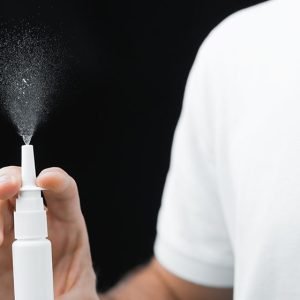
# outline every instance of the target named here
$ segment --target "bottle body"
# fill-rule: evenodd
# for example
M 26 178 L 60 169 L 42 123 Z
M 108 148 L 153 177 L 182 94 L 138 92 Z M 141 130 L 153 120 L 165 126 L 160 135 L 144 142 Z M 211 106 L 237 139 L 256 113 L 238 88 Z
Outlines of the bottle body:
M 13 266 L 14 284 L 15 300 L 54 300 L 53 281 L 52 258 L 51 242 L 45 238 L 43 239 L 27 239 L 15 240 L 12 247 L 13 257 Z

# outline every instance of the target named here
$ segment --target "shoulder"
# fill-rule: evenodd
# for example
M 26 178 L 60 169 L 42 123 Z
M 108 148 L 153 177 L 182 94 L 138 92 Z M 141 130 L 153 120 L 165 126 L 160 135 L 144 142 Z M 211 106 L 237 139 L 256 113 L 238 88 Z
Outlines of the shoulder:
M 226 88 L 232 82 L 234 77 L 240 72 L 247 72 L 247 66 L 252 63 L 256 64 L 268 54 L 270 48 L 271 50 L 278 44 L 278 38 L 277 33 L 289 16 L 289 11 L 282 13 L 285 8 L 289 6 L 289 1 L 277 0 L 271 0 L 243 9 L 232 14 L 225 19 L 214 28 L 208 35 L 202 44 L 195 59 L 191 72 L 191 77 L 199 83 L 199 79 L 201 74 L 206 78 L 205 82 L 216 85 L 221 92 L 222 87 Z
M 263 35 L 265 37 L 271 33 L 276 31 L 276 26 L 280 26 L 279 20 L 282 20 L 282 15 L 280 16 L 281 11 L 285 1 L 277 0 L 271 0 L 237 11 L 226 18 L 220 23 L 208 34 L 201 47 L 199 52 L 203 53 L 203 56 L 210 57 L 211 55 L 214 59 L 217 57 L 226 55 L 227 58 L 234 55 L 235 52 L 250 46 L 250 48 L 257 45 Z

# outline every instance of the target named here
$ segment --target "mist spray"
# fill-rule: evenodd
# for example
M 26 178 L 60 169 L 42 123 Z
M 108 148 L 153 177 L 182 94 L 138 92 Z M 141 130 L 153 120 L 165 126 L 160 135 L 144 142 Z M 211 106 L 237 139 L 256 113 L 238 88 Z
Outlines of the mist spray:
M 46 212 L 41 194 L 41 189 L 35 185 L 36 176 L 33 146 L 29 145 L 32 137 L 40 123 L 46 119 L 55 93 L 57 93 L 63 81 L 65 66 L 64 62 L 65 52 L 60 43 L 60 39 L 54 35 L 45 28 L 33 27 L 27 22 L 22 22 L 11 27 L 1 26 L 0 31 L 0 103 L 5 113 L 9 116 L 26 145 L 22 146 L 22 187 L 19 193 L 14 214 L 14 220 L 15 240 L 12 247 L 13 255 L 13 268 L 15 300 L 54 300 L 51 243 L 48 239 Z

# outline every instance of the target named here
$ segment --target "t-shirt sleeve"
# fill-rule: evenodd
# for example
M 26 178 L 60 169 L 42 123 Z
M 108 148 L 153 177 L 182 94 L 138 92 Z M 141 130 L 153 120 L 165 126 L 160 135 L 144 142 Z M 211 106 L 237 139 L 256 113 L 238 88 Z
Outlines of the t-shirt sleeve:
M 219 197 L 216 171 L 215 148 L 217 141 L 216 133 L 217 109 L 216 93 L 217 83 L 214 73 L 218 72 L 211 63 L 213 59 L 209 46 L 204 43 L 198 53 L 187 82 L 181 115 L 175 132 L 172 149 L 170 166 L 165 185 L 157 226 L 157 235 L 154 249 L 155 257 L 165 268 L 174 274 L 193 283 L 215 287 L 233 287 L 233 258 L 231 245 L 227 230 L 221 203 Z

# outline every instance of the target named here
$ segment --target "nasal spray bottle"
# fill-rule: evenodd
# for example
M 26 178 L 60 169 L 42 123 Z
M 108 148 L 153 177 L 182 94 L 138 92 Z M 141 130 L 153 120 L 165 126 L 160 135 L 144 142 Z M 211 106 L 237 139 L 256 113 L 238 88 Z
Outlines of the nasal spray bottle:
M 53 283 L 52 256 L 51 243 L 48 239 L 46 209 L 45 211 L 43 200 L 41 196 L 41 189 L 35 185 L 36 176 L 34 154 L 32 145 L 24 145 L 22 148 L 22 187 L 19 193 L 16 203 L 16 210 L 14 213 L 14 220 L 15 240 L 12 247 L 13 255 L 13 268 L 14 284 L 15 300 L 54 300 Z

